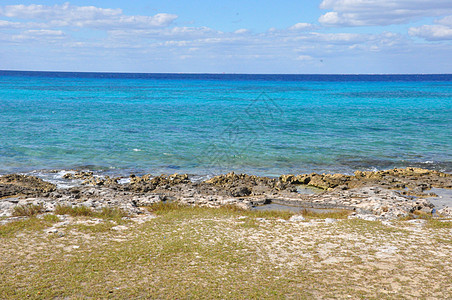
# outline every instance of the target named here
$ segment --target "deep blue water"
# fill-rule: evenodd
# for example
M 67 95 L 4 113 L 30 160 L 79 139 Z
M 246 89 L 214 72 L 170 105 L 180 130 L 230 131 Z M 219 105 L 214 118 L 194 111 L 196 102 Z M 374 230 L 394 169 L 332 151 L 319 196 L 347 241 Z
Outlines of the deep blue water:
M 350 173 L 357 169 L 365 170 L 412 166 L 418 166 L 452 172 L 452 75 L 269 75 L 69 73 L 0 71 L 0 173 L 19 172 L 46 169 L 91 169 L 119 174 L 134 173 L 189 173 L 203 175 L 232 171 L 274 176 L 287 173 L 324 172 L 341 172 Z

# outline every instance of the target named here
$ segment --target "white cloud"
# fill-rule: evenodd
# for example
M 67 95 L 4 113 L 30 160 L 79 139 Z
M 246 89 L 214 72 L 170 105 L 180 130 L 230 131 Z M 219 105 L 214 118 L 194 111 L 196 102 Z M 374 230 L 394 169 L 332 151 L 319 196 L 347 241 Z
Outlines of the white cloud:
M 413 27 L 409 29 L 409 33 L 410 35 L 419 37 L 424 38 L 427 40 L 433 41 L 438 40 L 452 40 L 452 28 L 447 26 L 441 25 L 422 25 L 424 26 L 417 27 Z
M 323 0 L 319 7 L 323 9 L 333 10 L 326 13 L 319 17 L 319 21 L 322 25 L 331 26 L 363 26 L 386 25 L 407 23 L 412 20 L 424 17 L 445 15 L 452 12 L 452 1 L 450 0 L 354 0 Z
M 448 16 L 447 16 L 441 19 L 436 21 L 436 23 L 447 26 L 452 27 L 452 15 Z
M 210 37 L 216 37 L 222 34 L 221 32 L 212 29 L 207 27 L 175 27 L 171 28 L 151 29 L 129 29 L 109 30 L 109 36 L 115 39 L 143 39 L 141 38 L 156 40 L 191 40 Z
M 60 30 L 28 30 L 23 33 L 27 34 L 41 36 L 62 36 L 65 34 Z
M 294 25 L 290 27 L 289 26 L 289 30 L 306 30 L 312 28 L 312 24 L 306 23 L 298 23 Z
M 242 34 L 249 33 L 249 30 L 247 29 L 241 28 L 243 29 L 239 29 L 235 31 L 233 32 L 237 34 Z
M 19 41 L 23 41 L 30 40 L 37 41 L 41 43 L 54 43 L 65 38 L 65 35 L 63 31 L 59 30 L 27 30 L 19 34 L 11 36 L 11 40 L 16 42 Z
M 447 16 L 443 18 L 435 21 L 436 25 L 425 25 L 418 27 L 411 27 L 409 30 L 409 35 L 423 38 L 430 41 L 452 40 L 452 16 Z
M 309 61 L 313 60 L 313 57 L 309 55 L 300 55 L 296 57 L 296 60 L 303 61 Z
M 44 22 L 43 26 L 56 26 L 60 27 L 67 26 L 110 29 L 115 28 L 155 28 L 169 26 L 177 17 L 176 15 L 164 13 L 160 13 L 153 16 L 132 16 L 124 15 L 121 9 L 100 8 L 92 6 L 74 6 L 66 3 L 61 5 L 48 6 L 42 5 L 13 5 L 0 7 L 0 15 L 13 19 L 28 20 Z

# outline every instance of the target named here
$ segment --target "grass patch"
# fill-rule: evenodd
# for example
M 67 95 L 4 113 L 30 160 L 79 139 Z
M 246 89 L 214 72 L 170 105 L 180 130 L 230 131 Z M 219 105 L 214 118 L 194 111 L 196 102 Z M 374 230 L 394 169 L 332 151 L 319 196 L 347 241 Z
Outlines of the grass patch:
M 42 219 L 45 221 L 53 223 L 56 223 L 61 221 L 59 217 L 53 214 L 46 214 L 44 215 L 43 215 Z
M 310 210 L 305 209 L 302 211 L 302 215 L 306 218 L 311 219 L 324 219 L 328 218 L 339 219 L 347 219 L 348 217 L 352 212 L 347 210 L 339 210 L 327 212 L 318 212 Z
M 148 211 L 156 214 L 157 215 L 163 215 L 173 211 L 178 210 L 182 208 L 189 208 L 189 206 L 180 204 L 176 202 L 164 202 L 160 201 L 162 202 L 157 202 L 147 207 Z
M 277 219 L 282 219 L 286 220 L 290 219 L 291 216 L 295 215 L 295 213 L 290 211 L 284 210 L 259 210 L 255 211 L 245 211 L 244 214 L 250 217 L 256 218 Z
M 429 220 L 428 218 L 426 225 L 430 228 L 439 229 L 443 228 L 450 229 L 452 228 L 452 221 L 443 221 L 439 219 L 430 218 Z
M 69 215 L 73 217 L 80 216 L 93 216 L 95 211 L 88 207 L 84 206 L 67 206 L 57 205 L 55 208 L 55 214 L 60 215 Z
M 121 224 L 125 222 L 123 218 L 128 216 L 128 214 L 123 210 L 119 208 L 113 207 L 103 207 L 101 211 L 97 212 L 94 213 L 94 216 L 105 220 L 110 220 L 114 221 L 119 224 Z
M 29 217 L 36 216 L 37 214 L 45 212 L 45 207 L 41 204 L 37 205 L 33 204 L 27 204 L 25 205 L 21 205 L 14 207 L 14 210 L 12 214 L 14 216 L 22 216 Z
M 259 210 L 249 210 L 243 209 L 235 205 L 226 205 L 216 208 L 197 206 L 191 206 L 182 204 L 175 202 L 159 202 L 147 207 L 148 211 L 161 216 L 171 216 L 179 218 L 189 217 L 194 215 L 205 214 L 212 216 L 210 217 L 245 216 L 255 218 L 272 218 L 289 219 L 294 213 L 289 211 L 267 210 L 269 211 Z
M 126 212 L 119 208 L 113 207 L 103 207 L 100 211 L 96 211 L 91 208 L 83 206 L 62 206 L 58 205 L 55 209 L 55 214 L 60 215 L 69 215 L 73 217 L 83 216 L 88 217 L 92 217 L 121 222 L 122 218 L 128 216 Z
M 26 219 L 10 222 L 0 226 L 0 237 L 13 237 L 16 233 L 24 231 L 36 231 L 43 230 L 48 227 L 52 226 L 52 224 L 57 222 L 52 218 L 46 218 L 40 219 L 35 217 L 31 217 Z

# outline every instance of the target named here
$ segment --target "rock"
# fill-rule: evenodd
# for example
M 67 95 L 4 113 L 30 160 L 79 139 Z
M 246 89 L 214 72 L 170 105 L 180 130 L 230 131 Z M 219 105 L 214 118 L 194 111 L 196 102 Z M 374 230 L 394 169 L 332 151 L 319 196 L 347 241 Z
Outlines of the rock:
M 251 190 L 249 188 L 245 186 L 240 186 L 242 187 L 233 188 L 231 191 L 231 195 L 235 197 L 240 197 L 249 196 L 251 194 Z
M 295 216 L 291 216 L 289 220 L 291 222 L 298 222 L 305 221 L 305 218 L 301 215 L 293 215 Z
M 126 230 L 129 228 L 126 226 L 122 225 L 118 225 L 113 227 L 110 229 L 117 231 L 121 231 Z
M 332 218 L 326 218 L 325 221 L 325 223 L 329 224 L 337 222 L 337 220 Z
M 34 176 L 21 175 L 15 174 L 11 174 L 9 175 L 5 175 L 0 177 L 0 198 L 2 198 L 17 195 L 32 195 L 36 196 L 40 195 L 44 193 L 48 193 L 56 190 L 56 185 L 52 184 Z
M 438 215 L 448 217 L 452 217 L 452 207 L 445 207 L 437 211 Z
M 377 221 L 379 218 L 377 216 L 365 214 L 355 214 L 357 215 L 349 216 L 349 218 L 354 218 L 361 219 L 367 221 Z

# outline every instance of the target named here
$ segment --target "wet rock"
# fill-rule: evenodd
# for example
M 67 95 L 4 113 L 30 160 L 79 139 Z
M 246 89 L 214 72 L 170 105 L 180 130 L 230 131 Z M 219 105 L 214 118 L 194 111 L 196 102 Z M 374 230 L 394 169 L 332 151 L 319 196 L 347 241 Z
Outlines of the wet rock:
M 44 193 L 48 193 L 56 190 L 56 186 L 39 178 L 32 176 L 13 174 L 8 175 L 0 176 L 0 198 L 2 198 L 17 195 L 39 195 Z

